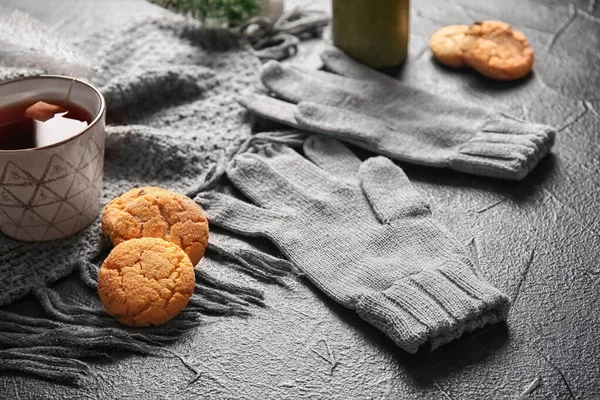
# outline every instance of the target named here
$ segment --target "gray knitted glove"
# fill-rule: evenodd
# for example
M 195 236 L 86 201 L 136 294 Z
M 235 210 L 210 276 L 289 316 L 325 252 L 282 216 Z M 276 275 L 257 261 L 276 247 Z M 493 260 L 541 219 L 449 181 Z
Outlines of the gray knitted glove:
M 262 80 L 265 86 L 283 101 L 259 94 L 247 94 L 240 102 L 253 113 L 286 124 L 310 131 L 329 135 L 391 158 L 416 164 L 448 168 L 476 175 L 515 180 L 523 179 L 550 150 L 554 142 L 555 130 L 548 126 L 516 120 L 482 108 L 450 100 L 406 86 L 391 78 L 361 65 L 335 48 L 322 53 L 325 68 L 340 75 L 319 71 L 305 71 L 272 61 L 266 64 L 262 72 Z
M 466 249 L 443 227 L 431 218 L 431 213 L 425 201 L 413 187 L 401 169 L 384 157 L 371 158 L 363 163 L 341 143 L 333 139 L 313 136 L 305 141 L 304 152 L 311 162 L 289 148 L 274 145 L 236 156 L 228 168 L 227 174 L 232 183 L 257 205 L 252 205 L 230 196 L 214 192 L 200 194 L 197 199 L 205 209 L 211 223 L 243 235 L 268 237 L 319 288 L 338 303 L 355 310 L 364 319 L 385 333 L 407 352 L 415 353 L 421 344 L 429 342 L 433 348 L 457 338 L 464 332 L 506 319 L 510 299 L 475 274 Z

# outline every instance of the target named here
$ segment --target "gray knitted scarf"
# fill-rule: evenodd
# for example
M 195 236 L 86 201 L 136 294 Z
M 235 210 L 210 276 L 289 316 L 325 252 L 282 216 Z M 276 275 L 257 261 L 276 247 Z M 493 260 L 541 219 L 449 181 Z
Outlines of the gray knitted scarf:
M 108 118 L 103 204 L 135 186 L 159 186 L 192 196 L 217 180 L 228 159 L 248 146 L 249 141 L 266 139 L 264 135 L 252 135 L 243 109 L 236 101 L 236 94 L 257 82 L 260 62 L 251 50 L 225 33 L 211 32 L 209 38 L 199 24 L 166 11 L 160 19 L 145 19 L 81 42 L 67 45 L 55 39 L 36 21 L 22 13 L 0 8 L 0 80 L 44 72 L 83 76 L 101 89 L 107 101 Z M 177 339 L 186 331 L 202 324 L 205 315 L 246 316 L 251 305 L 264 305 L 260 290 L 231 283 L 203 268 L 207 260 L 240 270 L 262 281 L 276 283 L 293 270 L 289 262 L 269 255 L 246 243 L 213 230 L 205 259 L 196 267 L 197 285 L 189 306 L 176 318 L 164 326 L 146 329 L 124 328 L 104 312 L 96 293 L 98 270 L 111 245 L 102 237 L 99 218 L 89 228 L 71 238 L 45 243 L 18 242 L 0 234 L 0 306 L 8 305 L 28 294 L 33 294 L 45 312 L 45 317 L 24 316 L 16 306 L 13 312 L 0 308 L 0 370 L 22 372 L 62 382 L 79 383 L 89 372 L 88 357 L 105 356 L 115 349 L 159 356 L 177 356 L 197 375 L 197 369 L 164 345 Z M 77 303 L 60 295 L 50 284 L 76 271 L 87 287 L 84 301 Z M 299 143 L 298 134 L 273 134 L 270 139 L 290 144 Z

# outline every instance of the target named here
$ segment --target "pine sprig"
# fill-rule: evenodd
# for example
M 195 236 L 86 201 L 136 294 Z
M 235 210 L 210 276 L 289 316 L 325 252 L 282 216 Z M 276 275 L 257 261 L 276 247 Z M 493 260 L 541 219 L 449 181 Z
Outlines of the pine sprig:
M 212 25 L 233 25 L 241 23 L 254 16 L 258 15 L 261 9 L 260 4 L 260 0 L 149 0 L 152 2 L 171 10 L 182 14 L 189 15 L 199 20 Z

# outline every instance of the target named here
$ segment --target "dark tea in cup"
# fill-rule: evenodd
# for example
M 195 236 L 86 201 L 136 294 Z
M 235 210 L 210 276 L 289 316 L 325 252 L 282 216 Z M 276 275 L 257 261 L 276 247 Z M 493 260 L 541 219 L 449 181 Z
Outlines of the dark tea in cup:
M 102 94 L 90 84 L 72 77 L 45 75 L 38 75 L 0 82 L 0 231 L 11 238 L 29 241 L 48 241 L 67 237 L 79 232 L 96 220 L 101 209 L 105 139 L 105 121 L 106 105 Z
M 61 142 L 83 131 L 93 120 L 93 116 L 80 106 L 67 101 L 47 100 L 49 101 L 32 100 L 11 104 L 0 107 L 0 150 L 16 150 L 36 148 L 47 146 Z

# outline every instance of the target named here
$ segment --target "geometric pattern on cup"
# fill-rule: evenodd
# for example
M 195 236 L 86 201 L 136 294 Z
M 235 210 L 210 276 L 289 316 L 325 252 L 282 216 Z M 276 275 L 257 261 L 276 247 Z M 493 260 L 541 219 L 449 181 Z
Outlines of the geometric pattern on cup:
M 89 225 L 97 216 L 97 209 L 102 187 L 103 161 L 103 144 L 99 145 L 94 139 L 94 135 L 90 135 L 89 139 L 80 143 L 80 158 L 73 164 L 57 154 L 52 155 L 45 167 L 41 176 L 35 176 L 13 161 L 9 161 L 0 173 L 0 220 L 6 233 L 16 238 L 37 241 L 69 236 Z

